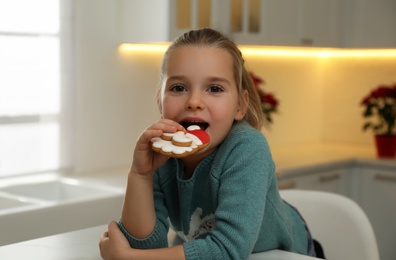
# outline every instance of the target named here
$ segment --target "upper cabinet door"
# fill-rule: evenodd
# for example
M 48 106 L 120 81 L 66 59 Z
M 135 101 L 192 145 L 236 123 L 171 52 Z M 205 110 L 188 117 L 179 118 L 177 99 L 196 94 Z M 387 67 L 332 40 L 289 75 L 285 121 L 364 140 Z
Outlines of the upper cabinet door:
M 300 45 L 302 36 L 302 0 L 258 0 L 254 1 L 238 0 L 231 0 L 231 15 L 224 18 L 230 21 L 231 25 L 227 33 L 233 39 L 238 43 L 242 44 L 265 45 L 292 46 Z
M 324 47 L 340 47 L 342 44 L 342 1 L 336 0 L 303 0 L 302 7 L 301 21 L 302 25 L 301 45 L 308 45 Z
M 236 39 L 237 42 L 248 43 L 254 43 L 267 45 L 290 46 L 340 47 L 341 45 L 341 21 L 342 15 L 341 0 L 262 0 L 258 3 L 260 10 L 259 19 L 259 28 L 258 32 L 248 32 Z M 252 14 L 247 14 L 249 18 Z
M 345 47 L 370 48 L 396 48 L 396 0 L 348 0 L 345 10 Z

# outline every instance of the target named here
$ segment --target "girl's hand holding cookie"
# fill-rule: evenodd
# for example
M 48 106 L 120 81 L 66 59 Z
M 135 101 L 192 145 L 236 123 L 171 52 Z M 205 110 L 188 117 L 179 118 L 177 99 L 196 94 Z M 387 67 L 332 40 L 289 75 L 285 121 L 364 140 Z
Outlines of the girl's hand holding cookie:
M 133 163 L 130 171 L 143 175 L 154 172 L 154 170 L 163 164 L 163 163 L 169 158 L 161 154 L 153 152 L 151 145 L 151 140 L 154 138 L 158 138 L 165 133 L 175 133 L 179 131 L 185 131 L 184 127 L 174 121 L 166 119 L 161 119 L 152 125 L 143 132 L 138 139 L 135 149 L 134 154 Z

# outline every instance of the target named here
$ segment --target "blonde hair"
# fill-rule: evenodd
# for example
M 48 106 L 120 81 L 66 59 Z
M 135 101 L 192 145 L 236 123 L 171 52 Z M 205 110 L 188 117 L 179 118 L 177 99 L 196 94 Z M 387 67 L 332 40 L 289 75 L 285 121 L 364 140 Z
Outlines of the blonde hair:
M 160 105 L 160 89 L 162 85 L 167 64 L 167 60 L 173 51 L 180 47 L 188 45 L 209 46 L 215 47 L 227 51 L 232 56 L 233 64 L 233 69 L 234 79 L 238 90 L 239 102 L 245 102 L 243 95 L 245 89 L 248 93 L 249 100 L 246 114 L 244 118 L 251 126 L 259 130 L 260 130 L 263 124 L 263 117 L 260 98 L 253 84 L 251 77 L 245 67 L 243 57 L 241 52 L 235 43 L 218 31 L 208 28 L 204 28 L 197 30 L 192 30 L 185 33 L 172 42 L 165 53 L 162 62 L 160 72 L 160 86 L 157 92 L 157 100 Z

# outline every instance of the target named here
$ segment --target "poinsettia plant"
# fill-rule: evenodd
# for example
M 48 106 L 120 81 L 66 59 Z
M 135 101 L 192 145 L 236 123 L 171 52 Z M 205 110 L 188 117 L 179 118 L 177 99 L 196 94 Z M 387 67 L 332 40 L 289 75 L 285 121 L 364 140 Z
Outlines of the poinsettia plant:
M 368 95 L 364 97 L 361 103 L 365 108 L 363 114 L 364 118 L 371 119 L 363 125 L 363 130 L 372 129 L 376 135 L 396 135 L 396 82 L 392 85 L 380 85 L 371 91 Z
M 268 124 L 273 122 L 272 118 L 272 114 L 277 112 L 278 111 L 279 101 L 275 96 L 274 94 L 267 92 L 265 92 L 261 85 L 265 83 L 264 80 L 259 77 L 252 72 L 249 72 L 250 75 L 253 81 L 253 83 L 260 97 L 262 109 L 265 118 Z

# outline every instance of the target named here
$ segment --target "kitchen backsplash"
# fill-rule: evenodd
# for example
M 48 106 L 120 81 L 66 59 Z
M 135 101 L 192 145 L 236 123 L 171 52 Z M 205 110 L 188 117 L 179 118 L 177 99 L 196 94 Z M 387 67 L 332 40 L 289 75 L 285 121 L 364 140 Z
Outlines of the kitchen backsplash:
M 275 114 L 273 118 L 274 122 L 270 127 L 262 129 L 271 145 L 285 145 L 321 142 L 337 142 L 359 144 L 371 144 L 373 140 L 371 132 L 362 132 L 363 119 L 361 115 L 364 108 L 360 106 L 360 101 L 369 91 L 379 84 L 385 84 L 396 82 L 396 55 L 384 57 L 366 56 L 327 56 L 313 55 L 307 52 L 307 55 L 265 55 L 245 54 L 248 69 L 265 80 L 264 89 L 275 94 L 280 100 L 279 112 Z M 140 93 L 147 93 L 148 88 L 153 94 L 158 82 L 158 69 L 162 55 L 161 51 L 144 53 L 132 52 L 120 54 L 128 71 L 140 70 L 139 75 L 140 80 L 147 83 L 134 87 L 134 96 Z M 140 107 L 152 105 L 152 100 L 145 100 L 139 99 Z M 137 74 L 132 78 L 125 78 L 132 86 Z M 140 112 L 137 116 L 139 121 L 144 119 L 139 117 Z M 139 111 L 138 106 L 135 111 Z
M 367 56 L 348 54 L 322 57 L 302 56 L 295 57 L 271 56 L 247 57 L 247 62 L 253 70 L 266 80 L 266 88 L 277 95 L 281 101 L 279 114 L 274 117 L 275 122 L 270 130 L 263 130 L 273 145 L 278 145 L 309 142 L 338 142 L 360 144 L 369 144 L 373 143 L 372 133 L 362 131 L 363 119 L 362 115 L 363 109 L 360 105 L 361 99 L 372 89 L 380 84 L 387 84 L 396 82 L 396 51 L 387 56 L 371 54 Z

